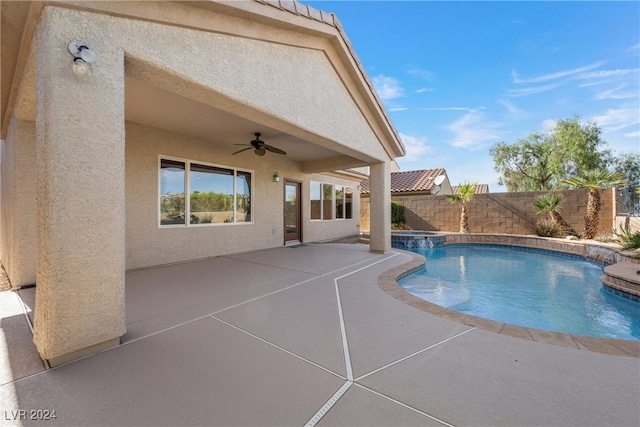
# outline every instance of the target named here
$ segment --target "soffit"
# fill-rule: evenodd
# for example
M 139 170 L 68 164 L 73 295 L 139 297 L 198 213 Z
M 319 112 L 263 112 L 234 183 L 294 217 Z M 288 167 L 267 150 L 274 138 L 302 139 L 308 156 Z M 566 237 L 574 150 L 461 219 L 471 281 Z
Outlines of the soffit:
M 229 151 L 243 149 L 232 144 L 245 144 L 254 139 L 254 132 L 260 132 L 262 141 L 285 151 L 288 159 L 303 162 L 313 160 L 331 158 L 338 155 L 333 151 L 277 130 L 166 90 L 141 80 L 125 77 L 125 119 L 131 121 L 177 133 L 184 134 L 204 139 L 217 144 L 228 146 Z

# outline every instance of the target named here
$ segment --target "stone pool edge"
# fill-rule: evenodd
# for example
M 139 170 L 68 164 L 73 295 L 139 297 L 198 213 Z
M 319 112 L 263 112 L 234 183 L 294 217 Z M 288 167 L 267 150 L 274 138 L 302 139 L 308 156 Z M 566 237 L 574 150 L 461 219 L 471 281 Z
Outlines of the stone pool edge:
M 426 258 L 416 253 L 399 249 L 394 250 L 411 256 L 411 261 L 388 270 L 378 276 L 378 286 L 387 294 L 410 306 L 422 311 L 442 318 L 496 333 L 527 340 L 576 349 L 611 355 L 640 358 L 640 342 L 605 338 L 599 338 L 548 331 L 518 326 L 482 318 L 454 311 L 429 302 L 413 295 L 400 286 L 397 281 L 425 266 Z

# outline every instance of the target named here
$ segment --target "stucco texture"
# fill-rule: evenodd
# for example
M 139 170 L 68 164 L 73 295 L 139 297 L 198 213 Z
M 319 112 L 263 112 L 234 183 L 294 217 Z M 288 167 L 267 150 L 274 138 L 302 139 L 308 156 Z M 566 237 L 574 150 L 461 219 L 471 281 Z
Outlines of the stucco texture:
M 36 279 L 36 175 L 33 171 L 36 156 L 35 131 L 35 123 L 19 120 L 14 118 L 11 122 L 7 137 L 3 144 L 1 152 L 3 175 L 7 178 L 2 180 L 2 187 L 0 193 L 2 197 L 0 204 L 2 210 L 0 214 L 3 232 L 1 249 L 3 266 L 11 280 L 11 287 L 16 288 L 35 283 Z
M 282 23 L 269 28 L 269 17 L 257 22 L 177 3 L 160 4 L 128 2 L 121 6 L 138 19 L 126 19 L 125 14 L 88 12 L 116 6 L 101 2 L 68 5 L 86 10 L 44 5 L 24 71 L 3 155 L 2 188 L 2 256 L 10 276 L 22 285 L 36 280 L 35 341 L 42 358 L 59 361 L 84 349 L 112 345 L 125 331 L 124 302 L 125 270 L 283 245 L 283 182 L 285 178 L 302 182 L 302 239 L 304 243 L 359 233 L 359 196 L 355 190 L 353 220 L 310 221 L 309 188 L 311 180 L 358 188 L 358 180 L 330 173 L 333 157 L 296 162 L 285 156 L 232 156 L 233 145 L 212 135 L 208 140 L 125 121 L 125 80 L 141 81 L 335 152 L 335 169 L 351 162 L 358 166 L 389 163 L 389 135 L 360 80 L 339 44 L 318 32 L 297 30 Z M 168 156 L 253 171 L 253 223 L 209 226 L 165 228 L 158 226 L 158 156 Z M 82 78 L 72 74 L 68 43 L 74 40 L 84 41 L 97 55 L 91 78 Z M 389 166 L 376 169 L 375 178 L 382 181 Z M 271 180 L 275 170 L 283 179 L 277 184 Z M 175 13 L 175 24 L 169 24 L 168 12 Z M 382 245 L 389 235 L 385 230 L 379 239 Z M 237 20 L 241 35 L 232 35 Z M 7 158 L 16 164 L 7 166 Z
M 244 155 L 233 156 L 231 147 L 134 123 L 126 122 L 126 215 L 127 219 L 126 242 L 126 268 L 131 269 L 184 261 L 246 251 L 282 246 L 284 242 L 283 230 L 284 178 L 302 181 L 302 241 L 314 241 L 359 234 L 359 196 L 354 202 L 354 214 L 352 220 L 310 221 L 309 185 L 311 180 L 319 181 L 356 188 L 359 183 L 342 178 L 319 174 L 308 175 L 300 172 L 299 165 L 282 156 L 258 157 L 249 152 Z M 172 157 L 226 167 L 234 167 L 252 171 L 254 180 L 252 197 L 253 223 L 247 223 L 162 227 L 158 225 L 159 207 L 158 177 L 160 156 Z M 282 178 L 280 182 L 273 182 L 272 177 L 277 170 Z
M 34 326 L 34 340 L 42 357 L 51 360 L 80 349 L 112 340 L 125 332 L 124 307 L 124 57 L 122 50 L 114 48 L 101 52 L 100 66 L 95 80 L 81 79 L 69 71 L 68 40 L 76 38 L 78 30 L 96 38 L 104 29 L 100 24 L 67 16 L 55 8 L 45 8 L 37 31 L 36 108 L 37 146 L 37 209 L 38 213 L 37 242 L 38 249 L 36 303 Z

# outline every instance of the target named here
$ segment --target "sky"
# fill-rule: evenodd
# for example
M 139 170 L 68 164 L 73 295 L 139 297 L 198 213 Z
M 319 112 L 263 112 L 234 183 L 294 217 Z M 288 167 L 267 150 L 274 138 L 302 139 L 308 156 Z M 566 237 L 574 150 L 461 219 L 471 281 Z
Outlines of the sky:
M 489 148 L 498 141 L 510 144 L 526 138 L 532 133 L 550 131 L 558 120 L 579 116 L 582 121 L 594 121 L 602 130 L 602 137 L 615 153 L 640 153 L 640 1 L 569 1 L 495 2 L 473 1 L 301 1 L 307 5 L 336 14 L 385 107 L 407 150 L 406 156 L 396 160 L 403 171 L 444 167 L 453 186 L 465 181 L 489 184 L 491 192 L 507 191 L 498 182 Z

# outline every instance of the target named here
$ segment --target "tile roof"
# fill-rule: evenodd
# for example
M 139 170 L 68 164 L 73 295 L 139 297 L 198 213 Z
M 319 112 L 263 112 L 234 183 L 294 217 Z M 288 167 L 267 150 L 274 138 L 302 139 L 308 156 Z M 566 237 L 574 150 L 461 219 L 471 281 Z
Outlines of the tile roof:
M 440 175 L 446 175 L 446 172 L 444 168 L 439 168 L 435 169 L 430 169 L 410 171 L 396 172 L 391 173 L 391 193 L 408 192 L 419 192 L 430 191 L 434 185 L 433 180 Z M 370 194 L 370 181 L 367 179 L 361 183 L 361 194 Z
M 476 184 L 475 190 L 474 194 L 488 194 L 489 192 L 489 188 L 488 184 Z M 459 192 L 459 186 L 452 186 L 452 194 L 458 194 Z

